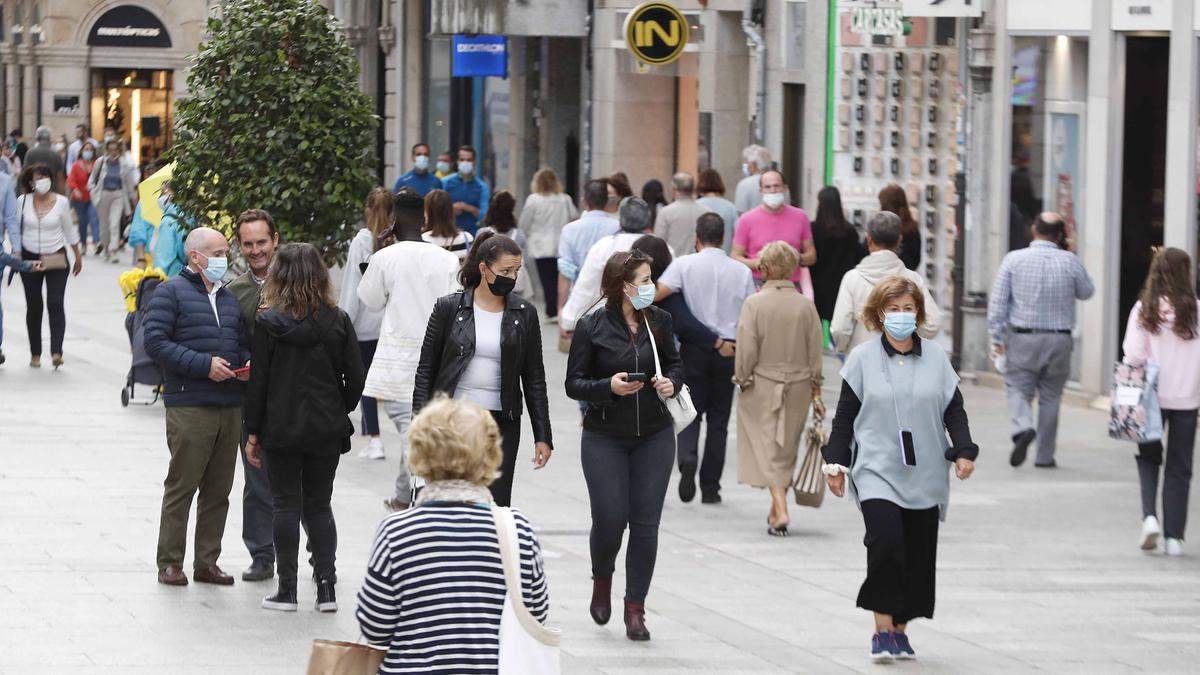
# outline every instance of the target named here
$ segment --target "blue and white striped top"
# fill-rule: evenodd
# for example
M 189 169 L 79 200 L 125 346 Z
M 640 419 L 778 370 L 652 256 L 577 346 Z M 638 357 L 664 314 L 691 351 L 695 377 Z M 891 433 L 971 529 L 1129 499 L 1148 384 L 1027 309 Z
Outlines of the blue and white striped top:
M 369 643 L 388 647 L 388 653 L 380 669 L 380 674 L 445 672 L 498 673 L 499 631 L 506 589 L 495 525 L 489 506 L 460 503 L 432 502 L 388 516 L 379 528 L 364 582 L 358 596 L 357 618 L 364 636 Z M 518 532 L 521 562 L 522 596 L 531 613 L 544 624 L 548 614 L 548 593 L 540 546 L 527 519 L 514 508 L 513 513 Z

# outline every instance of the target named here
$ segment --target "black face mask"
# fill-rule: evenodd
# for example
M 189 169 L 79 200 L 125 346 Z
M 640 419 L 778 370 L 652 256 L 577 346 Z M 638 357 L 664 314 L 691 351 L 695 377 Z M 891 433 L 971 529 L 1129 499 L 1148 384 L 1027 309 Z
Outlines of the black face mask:
M 494 281 L 487 282 L 489 290 L 495 295 L 499 297 L 504 297 L 511 293 L 515 288 L 516 280 L 506 276 L 496 275 Z

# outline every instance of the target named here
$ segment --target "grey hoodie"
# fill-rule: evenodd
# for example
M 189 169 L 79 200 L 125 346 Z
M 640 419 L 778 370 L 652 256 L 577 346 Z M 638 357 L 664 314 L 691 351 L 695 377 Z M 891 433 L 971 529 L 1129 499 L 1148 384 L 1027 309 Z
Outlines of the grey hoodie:
M 940 331 L 941 312 L 931 295 L 921 275 L 906 268 L 895 252 L 888 250 L 872 252 L 843 276 L 835 306 L 830 331 L 835 347 L 840 354 L 847 354 L 856 346 L 879 336 L 879 332 L 869 331 L 861 320 L 861 313 L 871 292 L 879 281 L 890 276 L 902 276 L 911 280 L 924 291 L 926 321 L 916 332 L 924 339 L 933 339 Z

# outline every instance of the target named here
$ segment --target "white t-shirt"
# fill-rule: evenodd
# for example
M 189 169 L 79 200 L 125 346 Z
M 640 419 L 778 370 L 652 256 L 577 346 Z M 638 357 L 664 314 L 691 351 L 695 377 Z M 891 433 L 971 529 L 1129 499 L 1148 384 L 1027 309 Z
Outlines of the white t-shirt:
M 434 244 L 456 255 L 460 260 L 465 259 L 469 252 L 474 238 L 471 234 L 460 231 L 455 237 L 451 238 L 434 236 L 431 232 L 422 233 L 422 239 L 427 242 Z
M 503 312 L 488 312 L 475 305 L 473 309 L 475 326 L 475 353 L 459 381 L 454 398 L 472 402 L 488 410 L 501 411 L 501 331 Z

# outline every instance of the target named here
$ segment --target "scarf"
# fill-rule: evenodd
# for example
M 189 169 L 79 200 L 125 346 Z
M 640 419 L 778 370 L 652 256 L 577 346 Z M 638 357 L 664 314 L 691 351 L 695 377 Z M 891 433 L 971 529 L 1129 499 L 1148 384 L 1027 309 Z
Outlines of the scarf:
M 493 500 L 490 490 L 486 487 L 464 480 L 431 481 L 422 487 L 416 501 L 416 505 L 420 505 L 430 502 L 475 502 L 490 505 Z

